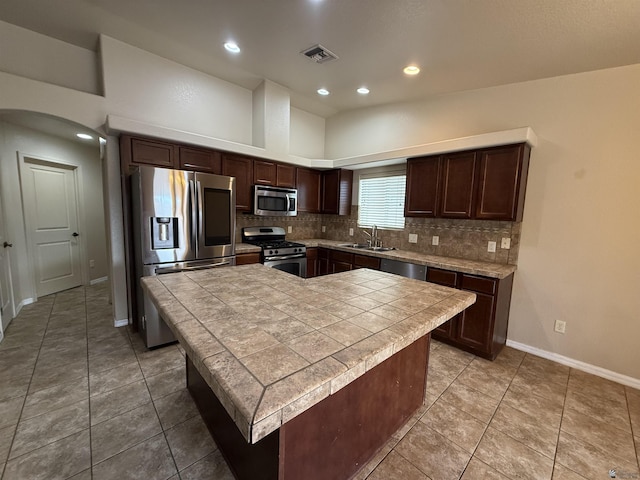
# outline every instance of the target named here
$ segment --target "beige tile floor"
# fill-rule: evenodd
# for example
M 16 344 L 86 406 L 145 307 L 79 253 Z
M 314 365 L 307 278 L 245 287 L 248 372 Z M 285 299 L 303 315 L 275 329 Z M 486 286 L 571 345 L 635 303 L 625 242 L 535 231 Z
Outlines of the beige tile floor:
M 7 338 L 0 344 L 0 469 L 2 479 L 184 479 L 233 479 L 205 426 L 185 387 L 184 356 L 176 345 L 147 352 L 137 335 L 129 335 L 126 328 L 113 329 L 105 284 L 85 288 L 81 287 L 44 298 L 24 308 L 5 333 Z M 640 392 L 507 347 L 493 363 L 433 341 L 426 403 L 355 478 L 362 480 L 405 479 L 409 480 L 488 479 L 608 479 L 610 469 L 616 469 L 617 478 L 640 479 Z

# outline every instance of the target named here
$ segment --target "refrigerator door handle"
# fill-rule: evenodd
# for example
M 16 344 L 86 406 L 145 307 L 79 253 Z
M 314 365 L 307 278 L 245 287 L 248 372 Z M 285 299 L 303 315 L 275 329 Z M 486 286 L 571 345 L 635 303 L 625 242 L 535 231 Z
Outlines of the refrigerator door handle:
M 197 225 L 198 218 L 197 213 L 198 209 L 196 185 L 194 180 L 189 180 L 189 195 L 190 209 L 189 209 L 191 218 L 190 239 L 191 247 L 194 252 L 196 252 L 196 258 L 197 256 L 197 247 L 198 224 Z
M 205 242 L 204 221 L 204 204 L 203 206 L 204 198 L 204 194 L 200 180 L 195 181 L 196 186 L 195 190 L 196 200 L 196 210 L 197 214 L 196 231 L 195 240 L 199 248 L 202 243 L 203 247 Z M 198 252 L 198 259 L 200 255 Z

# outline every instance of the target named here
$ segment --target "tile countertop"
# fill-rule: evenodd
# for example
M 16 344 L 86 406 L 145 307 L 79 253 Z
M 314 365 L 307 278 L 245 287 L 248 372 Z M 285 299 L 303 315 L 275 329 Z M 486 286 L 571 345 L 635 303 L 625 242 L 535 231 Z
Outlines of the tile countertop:
M 356 253 L 363 255 L 402 261 L 438 268 L 476 275 L 478 275 L 500 279 L 504 279 L 517 270 L 516 266 L 469 260 L 451 257 L 425 254 L 401 250 L 392 250 L 383 252 L 379 252 L 363 249 L 341 246 L 339 246 L 349 242 L 320 239 L 307 239 L 303 240 L 295 240 L 309 247 L 321 247 Z
M 255 443 L 291 419 L 342 388 L 401 349 L 428 333 L 475 302 L 475 294 L 378 271 L 362 269 L 309 279 L 303 279 L 260 264 L 253 264 L 141 278 L 142 285 L 200 373 L 229 413 L 248 442 Z
M 236 243 L 235 246 L 235 253 L 237 254 L 254 253 L 258 253 L 262 251 L 261 247 L 255 245 L 244 243 Z

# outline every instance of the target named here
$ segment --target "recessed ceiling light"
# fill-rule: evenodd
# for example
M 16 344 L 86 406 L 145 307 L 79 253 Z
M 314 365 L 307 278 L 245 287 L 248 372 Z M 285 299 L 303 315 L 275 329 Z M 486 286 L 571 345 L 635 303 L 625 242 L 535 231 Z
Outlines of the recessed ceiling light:
M 79 138 L 86 140 L 92 140 L 93 138 L 92 136 L 84 133 L 78 133 L 75 135 Z
M 330 93 L 327 89 L 321 88 L 317 90 L 317 93 L 321 95 L 326 96 L 330 94 Z
M 238 53 L 240 52 L 240 48 L 239 47 L 235 42 L 229 41 L 224 44 L 224 48 L 228 51 L 232 53 Z
M 418 67 L 414 65 L 409 65 L 403 69 L 403 72 L 408 75 L 417 75 L 420 71 L 419 67 Z
M 357 89 L 357 91 L 358 93 L 364 95 L 368 94 L 371 91 L 367 88 L 365 87 L 361 87 Z

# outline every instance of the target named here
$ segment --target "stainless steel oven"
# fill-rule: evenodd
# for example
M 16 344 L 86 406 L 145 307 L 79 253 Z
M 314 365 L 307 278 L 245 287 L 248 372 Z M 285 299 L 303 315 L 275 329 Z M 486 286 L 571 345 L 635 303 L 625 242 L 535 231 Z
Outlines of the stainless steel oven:
M 306 253 L 301 256 L 286 256 L 280 257 L 276 256 L 265 258 L 264 265 L 284 271 L 303 278 L 306 278 L 306 266 L 307 268 Z
M 279 227 L 246 227 L 242 229 L 242 238 L 243 242 L 253 244 L 261 247 L 261 260 L 264 265 L 290 273 L 306 279 L 306 246 L 302 244 L 288 241 L 285 240 L 285 232 L 283 228 Z

